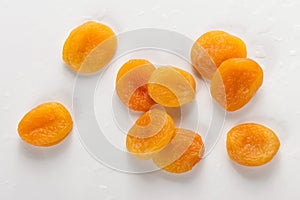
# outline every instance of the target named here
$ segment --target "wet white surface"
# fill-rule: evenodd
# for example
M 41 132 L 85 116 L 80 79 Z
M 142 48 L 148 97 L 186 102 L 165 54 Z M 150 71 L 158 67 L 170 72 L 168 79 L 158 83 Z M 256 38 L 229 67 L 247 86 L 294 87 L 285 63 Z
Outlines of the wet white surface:
M 92 0 L 88 2 L 70 0 L 62 1 L 28 1 L 0 0 L 0 22 L 1 26 L 0 49 L 1 56 L 0 101 L 0 199 L 16 200 L 21 199 L 75 199 L 202 199 L 296 199 L 300 197 L 299 185 L 300 181 L 300 136 L 299 132 L 300 104 L 299 84 L 300 62 L 300 29 L 299 14 L 300 4 L 298 0 L 250 1 L 218 0 L 204 1 L 114 1 Z M 67 139 L 60 144 L 49 148 L 38 148 L 29 146 L 20 140 L 16 131 L 18 122 L 27 111 L 38 104 L 47 101 L 60 101 L 72 111 L 72 94 L 76 74 L 64 66 L 61 57 L 62 44 L 72 28 L 89 19 L 101 20 L 112 27 L 117 34 L 123 32 L 141 28 L 161 28 L 176 31 L 194 40 L 207 31 L 213 29 L 222 29 L 243 38 L 247 44 L 249 56 L 261 64 L 265 73 L 264 84 L 252 101 L 240 111 L 228 114 L 221 138 L 211 153 L 188 174 L 174 175 L 160 171 L 144 174 L 129 174 L 110 169 L 97 161 L 87 152 L 81 143 L 75 128 Z M 277 156 L 268 164 L 262 167 L 252 168 L 237 166 L 229 160 L 225 148 L 225 134 L 235 124 L 252 121 L 267 125 L 277 133 L 281 141 L 281 147 Z M 210 98 L 208 93 L 204 93 L 202 98 Z

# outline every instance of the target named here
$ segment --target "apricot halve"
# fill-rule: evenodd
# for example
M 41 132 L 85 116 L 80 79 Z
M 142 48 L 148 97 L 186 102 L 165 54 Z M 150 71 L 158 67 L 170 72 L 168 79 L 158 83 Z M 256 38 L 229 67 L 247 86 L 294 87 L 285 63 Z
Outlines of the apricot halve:
M 191 74 L 181 69 L 175 67 L 169 66 L 165 66 L 156 69 L 152 74 L 149 80 L 148 85 L 148 90 L 149 94 L 154 101 L 159 104 L 166 107 L 178 107 L 185 104 L 190 103 L 195 97 L 196 82 Z
M 174 124 L 173 120 L 165 111 L 157 109 L 152 109 L 142 115 L 135 123 L 133 127 L 128 132 L 126 140 L 126 146 L 129 152 L 136 156 L 137 158 L 142 159 L 150 159 L 153 155 L 161 150 L 170 142 L 174 135 Z
M 112 29 L 106 25 L 93 21 L 88 21 L 74 29 L 70 34 L 66 40 L 63 47 L 63 59 L 69 67 L 77 72 L 87 74 L 96 72 L 103 68 L 112 58 L 116 50 L 117 40 L 116 36 Z
M 148 111 L 155 103 L 149 95 L 147 85 L 149 79 L 152 73 L 155 69 L 154 65 L 149 62 L 149 61 L 141 59 L 132 59 L 125 63 L 119 70 L 116 79 L 116 91 L 122 102 L 130 108 L 136 111 Z
M 245 43 L 239 38 L 223 31 L 210 31 L 200 36 L 194 44 L 191 51 L 191 61 L 193 66 L 195 70 L 199 72 L 199 74 L 205 78 L 210 80 L 216 70 L 221 64 L 224 61 L 231 58 L 244 58 L 247 56 L 247 52 Z
M 263 83 L 263 71 L 261 67 L 254 61 L 250 59 L 246 58 L 235 58 L 233 59 L 229 59 L 223 62 L 215 73 L 211 81 L 211 89 L 210 87 L 212 97 L 223 107 L 228 111 L 235 111 L 241 108 L 249 102 Z
M 274 132 L 270 129 L 262 125 L 254 123 L 247 123 L 241 124 L 236 126 L 229 131 L 227 135 L 227 139 L 226 144 L 228 154 L 231 159 L 235 162 L 241 165 L 248 166 L 258 166 L 263 165 L 267 163 L 272 160 L 272 159 L 278 151 L 280 146 L 280 142 L 278 138 Z
M 26 142 L 32 145 L 39 146 L 51 146 L 56 144 L 62 141 L 70 132 L 73 126 L 73 122 L 70 114 L 66 108 L 62 104 L 55 102 L 48 102 L 50 103 L 45 103 L 38 106 L 34 108 L 26 114 L 18 124 L 18 131 L 21 138 Z
M 169 144 L 161 151 L 154 155 L 153 160 L 156 165 L 162 169 L 172 173 L 182 173 L 186 172 L 190 170 L 199 162 L 203 155 L 204 151 L 204 145 L 200 135 L 189 130 L 184 129 L 180 129 L 176 128 L 175 131 L 175 136 Z

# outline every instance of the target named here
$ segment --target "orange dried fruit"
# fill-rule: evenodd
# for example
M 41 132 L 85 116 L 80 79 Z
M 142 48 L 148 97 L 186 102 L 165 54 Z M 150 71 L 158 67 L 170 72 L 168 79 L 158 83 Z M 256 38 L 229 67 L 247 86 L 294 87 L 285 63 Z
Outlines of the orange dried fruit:
M 280 146 L 280 142 L 278 138 L 274 132 L 270 129 L 262 125 L 254 123 L 244 123 L 246 124 L 241 124 L 234 127 L 228 132 L 227 137 L 226 145 L 228 154 L 231 159 L 232 160 L 237 163 L 246 166 L 258 166 L 263 165 L 271 161 L 278 151 Z
M 262 84 L 263 80 L 263 71 L 261 67 L 254 61 L 250 59 L 246 58 L 236 58 L 232 59 L 229 59 L 223 62 L 214 75 L 211 82 L 211 89 L 210 87 L 212 97 L 223 107 L 228 111 L 233 111 L 237 110 L 241 108 L 248 103 L 255 94 Z
M 170 142 L 174 135 L 174 124 L 173 120 L 165 111 L 157 109 L 152 109 L 142 115 L 135 123 L 133 127 L 128 132 L 126 140 L 126 146 L 129 152 L 136 156 L 137 158 L 142 159 L 150 159 L 153 155 L 161 150 Z
M 122 102 L 130 108 L 136 111 L 148 111 L 155 103 L 149 95 L 147 85 L 149 79 L 152 73 L 155 69 L 154 65 L 148 61 L 143 59 L 132 59 L 125 63 L 119 70 L 116 79 L 116 91 Z
M 34 108 L 25 115 L 19 123 L 18 128 L 18 132 L 21 138 L 26 142 L 32 145 L 39 146 L 51 146 L 56 144 L 60 142 L 69 134 L 72 129 L 73 124 L 71 116 L 67 109 L 61 104 L 56 102 L 48 102 L 50 103 L 45 103 L 38 106 Z
M 195 97 L 196 83 L 193 76 L 189 73 L 181 69 L 175 67 L 169 66 L 165 66 L 156 69 L 152 74 L 149 80 L 148 85 L 148 90 L 149 94 L 155 102 L 163 106 L 168 107 L 178 107 L 185 104 L 190 103 Z
M 204 145 L 200 135 L 189 130 L 175 128 L 175 136 L 169 144 L 162 150 L 156 154 L 153 158 L 154 163 L 160 168 L 172 173 L 182 173 L 186 172 L 190 170 L 199 162 L 203 155 L 204 151 Z
M 117 40 L 116 36 L 112 29 L 106 25 L 93 21 L 88 21 L 74 29 L 70 34 L 66 40 L 63 47 L 63 59 L 69 67 L 77 72 L 86 74 L 91 73 L 97 72 L 107 64 L 112 58 L 116 50 Z
M 194 44 L 191 51 L 191 59 L 193 67 L 205 78 L 210 80 L 216 70 L 221 64 L 224 61 L 231 58 L 245 58 L 247 55 L 247 51 L 245 43 L 239 38 L 223 31 L 210 31 L 200 36 Z

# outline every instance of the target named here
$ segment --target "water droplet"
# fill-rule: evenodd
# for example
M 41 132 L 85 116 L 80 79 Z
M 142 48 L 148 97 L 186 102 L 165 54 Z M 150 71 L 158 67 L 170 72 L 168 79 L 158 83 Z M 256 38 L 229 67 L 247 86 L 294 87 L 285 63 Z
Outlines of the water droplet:
M 17 72 L 16 78 L 18 79 L 16 80 L 19 80 L 23 78 L 24 76 L 22 72 Z
M 162 14 L 162 16 L 164 19 L 168 19 L 168 15 L 166 14 Z
M 103 167 L 96 167 L 92 170 L 96 173 L 101 173 L 106 169 Z
M 105 185 L 99 185 L 98 187 L 102 190 L 107 190 L 109 188 Z
M 107 174 L 105 175 L 113 173 L 114 171 L 110 169 L 103 166 L 98 166 L 100 167 L 95 167 L 93 170 L 94 173 L 100 176 L 102 176 L 103 174 Z
M 5 93 L 4 92 L 2 96 L 6 98 L 10 97 L 11 96 L 10 93 L 6 92 Z
M 1 109 L 2 111 L 6 111 L 9 110 L 9 106 L 2 106 Z
M 175 25 L 174 24 L 172 28 L 175 30 L 177 29 L 177 26 Z
M 257 46 L 257 48 L 255 52 L 255 57 L 258 58 L 265 58 L 266 56 L 263 46 Z
M 296 56 L 297 53 L 296 50 L 290 50 L 290 53 L 289 51 L 290 56 Z
M 152 11 L 158 11 L 160 9 L 160 5 L 155 5 L 152 9 Z
M 92 20 L 93 18 L 93 17 L 88 15 L 87 16 L 83 16 L 81 17 L 85 20 Z
M 115 200 L 115 197 L 111 196 L 108 196 L 104 199 L 109 200 Z
M 283 62 L 279 62 L 278 65 L 279 63 L 279 68 L 282 68 L 283 66 Z
M 283 6 L 286 7 L 290 7 L 294 5 L 294 1 L 286 0 L 283 2 Z
M 176 52 L 178 53 L 182 53 L 184 51 L 180 48 L 176 48 Z
M 270 20 L 271 22 L 274 21 L 274 18 L 270 16 L 267 18 L 269 22 Z
M 278 42 L 282 41 L 283 39 L 282 38 L 277 36 L 273 36 L 272 39 L 273 41 Z
M 97 15 L 97 20 L 101 21 L 105 18 L 107 11 L 106 7 L 103 11 L 102 9 L 102 12 Z
M 14 140 L 16 139 L 16 137 L 9 134 L 4 134 L 1 138 L 1 140 L 5 141 Z
M 170 14 L 171 15 L 176 15 L 181 13 L 181 11 L 175 9 L 171 11 Z
M 137 15 L 137 16 L 141 16 L 145 14 L 145 11 L 142 10 L 138 12 Z

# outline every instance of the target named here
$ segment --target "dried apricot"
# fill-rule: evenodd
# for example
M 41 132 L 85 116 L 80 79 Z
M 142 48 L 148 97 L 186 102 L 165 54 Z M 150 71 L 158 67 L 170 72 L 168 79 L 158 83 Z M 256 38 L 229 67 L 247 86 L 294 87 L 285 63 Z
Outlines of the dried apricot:
M 142 159 L 147 159 L 151 158 L 154 154 L 158 152 L 162 149 L 170 142 L 174 135 L 174 124 L 173 120 L 165 111 L 157 109 L 152 109 L 145 113 L 136 121 L 134 126 L 130 129 L 127 135 L 126 142 L 126 146 L 129 152 L 136 156 L 137 158 Z
M 272 159 L 278 151 L 280 146 L 280 142 L 278 138 L 274 132 L 270 129 L 262 125 L 254 123 L 247 123 L 241 124 L 236 126 L 229 131 L 227 135 L 227 139 L 226 144 L 228 154 L 231 159 L 236 162 L 242 165 L 249 166 L 258 166 L 263 165 L 267 163 L 272 160 Z
M 80 73 L 93 73 L 98 71 L 106 65 L 112 58 L 116 50 L 117 40 L 116 36 L 112 29 L 106 25 L 96 22 L 92 21 L 88 21 L 74 29 L 70 34 L 66 40 L 63 47 L 63 59 L 69 67 L 76 71 Z
M 155 102 L 163 106 L 168 107 L 178 107 L 185 104 L 190 103 L 195 97 L 196 82 L 191 74 L 181 69 L 175 67 L 169 66 L 165 66 L 156 69 L 152 74 L 149 80 L 148 85 L 148 90 L 149 94 Z
M 149 95 L 147 85 L 149 79 L 152 73 L 155 69 L 154 65 L 149 62 L 149 61 L 141 59 L 132 59 L 127 62 L 122 66 L 118 72 L 116 80 L 116 91 L 122 102 L 130 108 L 136 111 L 148 111 L 155 103 Z
M 247 52 L 245 43 L 239 38 L 223 31 L 210 31 L 200 36 L 194 44 L 191 51 L 191 59 L 193 67 L 205 78 L 210 80 L 216 70 L 221 64 L 224 61 L 231 58 L 244 58 L 247 56 Z
M 161 151 L 154 155 L 153 160 L 156 165 L 161 168 L 169 172 L 174 173 L 181 173 L 186 172 L 190 170 L 199 162 L 203 155 L 204 151 L 204 145 L 200 135 L 189 130 L 183 129 L 175 129 L 175 136 L 169 144 Z
M 246 58 L 235 58 L 233 59 L 229 59 L 223 62 L 214 75 L 211 82 L 211 94 L 214 99 L 228 111 L 233 111 L 237 110 L 241 108 L 248 103 L 255 94 L 262 84 L 263 80 L 263 71 L 259 65 L 254 61 L 250 59 Z
M 26 142 L 32 145 L 39 146 L 51 146 L 56 144 L 63 140 L 69 133 L 71 131 L 73 124 L 71 116 L 67 109 L 61 104 L 56 102 L 48 102 L 50 103 L 45 103 L 38 106 L 34 108 L 25 115 L 19 123 L 18 127 L 18 131 L 21 138 Z

